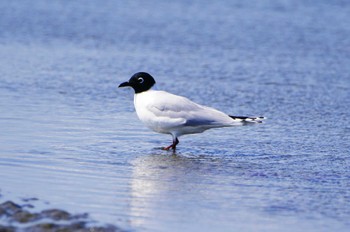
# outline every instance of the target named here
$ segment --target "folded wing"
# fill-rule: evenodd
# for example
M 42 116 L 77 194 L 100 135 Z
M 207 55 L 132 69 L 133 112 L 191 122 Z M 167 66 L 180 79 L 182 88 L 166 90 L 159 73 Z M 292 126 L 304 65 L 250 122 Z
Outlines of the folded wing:
M 183 126 L 194 127 L 208 127 L 207 129 L 215 127 L 222 127 L 227 126 L 242 125 L 242 119 L 234 119 L 224 113 L 212 108 L 200 105 L 191 101 L 187 98 L 175 95 L 165 92 L 161 91 L 157 91 L 157 98 L 153 99 L 152 103 L 147 106 L 148 110 L 153 114 L 157 120 L 161 121 L 161 122 L 164 127 L 165 123 L 167 128 Z

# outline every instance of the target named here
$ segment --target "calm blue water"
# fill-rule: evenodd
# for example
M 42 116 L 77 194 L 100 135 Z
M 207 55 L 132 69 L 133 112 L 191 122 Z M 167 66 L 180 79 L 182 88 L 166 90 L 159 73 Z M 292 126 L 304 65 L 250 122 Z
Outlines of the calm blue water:
M 350 5 L 347 1 L 201 1 L 82 1 L 37 1 L 0 1 L 0 188 L 3 199 L 20 200 L 27 197 L 38 197 L 37 208 L 57 207 L 75 213 L 88 212 L 97 222 L 110 223 L 132 231 L 349 231 L 350 205 Z M 171 143 L 171 136 L 156 134 L 144 127 L 138 120 L 133 108 L 133 95 L 131 90 L 117 88 L 118 84 L 129 79 L 132 74 L 139 71 L 148 71 L 157 79 L 158 88 L 188 97 L 196 102 L 211 106 L 234 115 L 261 115 L 269 117 L 266 123 L 252 127 L 228 128 L 208 131 L 204 134 L 182 137 L 176 154 L 158 149 Z

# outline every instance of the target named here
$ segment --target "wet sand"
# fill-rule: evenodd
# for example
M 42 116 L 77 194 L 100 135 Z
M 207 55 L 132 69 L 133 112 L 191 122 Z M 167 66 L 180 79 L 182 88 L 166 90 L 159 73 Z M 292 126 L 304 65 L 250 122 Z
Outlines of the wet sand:
M 69 232 L 73 231 L 88 232 L 109 232 L 124 231 L 113 225 L 100 225 L 91 219 L 87 213 L 77 214 L 72 214 L 66 211 L 59 209 L 47 209 L 38 211 L 31 202 L 39 200 L 35 198 L 31 198 L 22 200 L 28 203 L 22 204 L 16 203 L 10 200 L 4 201 L 0 201 L 0 232 L 12 232 L 16 231 L 37 232 L 62 231 Z

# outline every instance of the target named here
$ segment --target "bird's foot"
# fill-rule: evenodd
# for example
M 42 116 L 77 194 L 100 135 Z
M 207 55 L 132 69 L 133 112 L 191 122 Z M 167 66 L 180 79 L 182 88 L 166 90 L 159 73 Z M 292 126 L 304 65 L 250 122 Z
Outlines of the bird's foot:
M 176 150 L 176 146 L 179 142 L 180 141 L 176 138 L 170 146 L 163 148 L 163 150 L 167 150 L 172 149 L 175 151 Z
M 162 150 L 167 150 L 167 151 L 171 149 L 173 149 L 175 151 L 176 150 L 176 146 L 179 142 L 179 141 L 176 137 L 174 141 L 173 139 L 173 142 L 170 146 L 162 148 L 164 149 Z
M 171 149 L 175 150 L 176 149 L 176 145 L 175 147 L 173 143 L 172 145 L 165 147 L 162 148 L 162 150 L 166 150 L 167 151 Z

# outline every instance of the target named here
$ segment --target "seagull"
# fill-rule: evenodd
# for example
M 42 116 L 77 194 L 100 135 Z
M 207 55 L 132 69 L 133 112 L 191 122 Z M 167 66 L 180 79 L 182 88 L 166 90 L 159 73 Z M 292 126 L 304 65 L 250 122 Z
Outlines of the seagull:
M 134 105 L 138 118 L 149 128 L 155 132 L 172 135 L 172 144 L 163 148 L 164 150 L 175 149 L 179 142 L 178 137 L 189 134 L 201 133 L 209 129 L 214 128 L 228 127 L 244 125 L 256 123 L 261 123 L 264 117 L 252 117 L 234 116 L 226 114 L 213 108 L 198 104 L 184 97 L 172 94 L 165 91 L 160 91 L 153 89 L 156 83 L 153 77 L 149 74 L 145 72 L 137 72 L 128 81 L 120 84 L 119 87 L 131 87 L 135 91 L 134 98 Z

